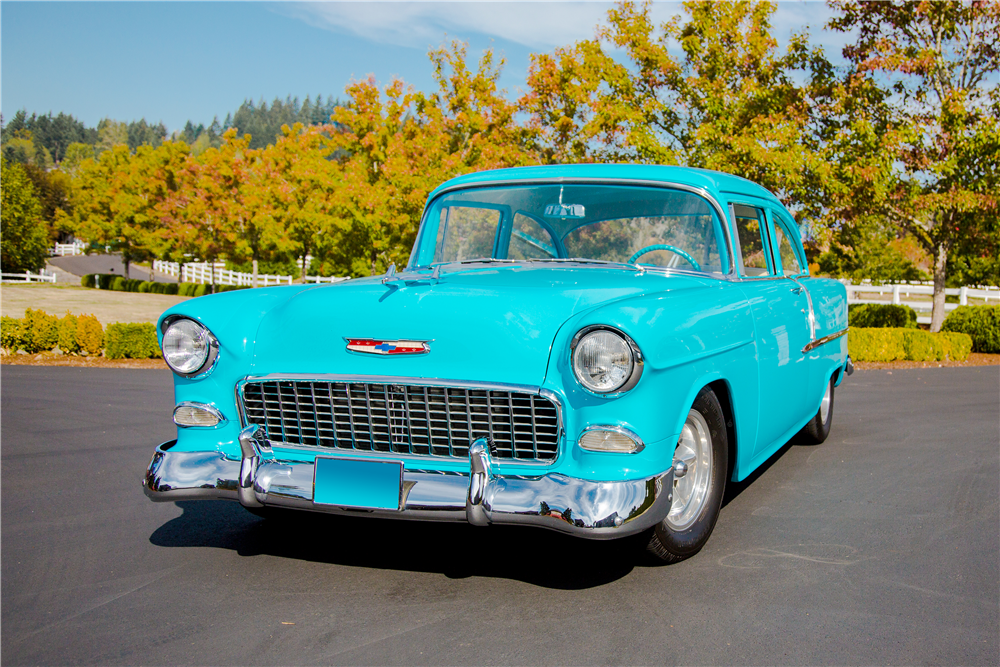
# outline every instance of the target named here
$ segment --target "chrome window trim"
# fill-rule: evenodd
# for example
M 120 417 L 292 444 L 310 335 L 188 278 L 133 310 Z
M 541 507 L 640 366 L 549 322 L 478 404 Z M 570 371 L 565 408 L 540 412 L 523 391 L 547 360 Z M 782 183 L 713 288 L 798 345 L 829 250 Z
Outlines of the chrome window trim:
M 597 324 L 583 327 L 576 333 L 571 341 L 569 351 L 569 358 L 570 370 L 579 386 L 589 394 L 603 398 L 617 398 L 634 388 L 640 379 L 644 368 L 644 358 L 640 349 L 633 339 L 620 329 L 609 325 Z M 621 387 L 606 393 L 595 392 L 584 385 L 576 375 L 573 358 L 576 347 L 584 335 L 596 330 L 607 330 L 615 333 L 623 338 L 631 349 L 633 357 L 633 369 L 629 377 Z
M 735 266 L 735 256 L 732 252 L 733 245 L 730 231 L 725 223 L 727 219 L 723 208 L 715 197 L 706 188 L 668 181 L 658 181 L 639 179 L 617 178 L 557 177 L 506 179 L 454 185 L 438 190 L 434 199 L 455 191 L 531 184 L 548 185 L 554 184 L 617 185 L 630 185 L 680 190 L 700 196 L 712 206 L 719 218 L 719 225 L 723 232 L 726 249 L 729 255 L 729 264 L 728 271 L 721 275 L 729 280 L 738 277 Z M 426 211 L 430 209 L 431 201 L 429 201 L 421 218 L 421 229 L 423 228 Z M 699 276 L 712 276 L 710 272 L 702 272 Z
M 641 437 L 632 430 L 620 425 L 609 425 L 595 424 L 589 426 L 582 430 L 576 444 L 585 451 L 597 453 L 619 455 L 631 455 L 636 454 L 644 450 L 645 444 Z M 585 433 L 596 430 L 611 431 L 619 433 L 633 440 L 636 444 L 637 448 L 630 452 L 619 452 L 607 450 L 593 449 L 584 447 L 581 443 Z
M 284 381 L 367 383 L 374 384 L 394 384 L 446 388 L 494 390 L 534 394 L 549 400 L 555 405 L 557 418 L 557 455 L 549 461 L 535 462 L 503 459 L 502 466 L 521 466 L 529 468 L 547 468 L 557 465 L 561 460 L 565 449 L 564 442 L 566 434 L 562 400 L 556 392 L 539 386 L 475 381 L 466 381 L 416 377 L 336 374 L 272 373 L 271 374 L 243 376 L 235 385 L 235 398 L 241 429 L 248 425 L 245 414 L 243 390 L 246 385 L 255 382 Z M 454 463 L 463 459 L 449 456 L 399 454 L 388 452 L 389 458 L 396 459 L 431 462 L 437 461 Z M 308 451 L 317 454 L 317 447 L 300 446 L 273 439 L 269 433 L 268 438 L 274 447 L 294 451 Z M 354 456 L 354 450 L 334 450 L 340 455 Z M 372 456 L 373 452 L 358 450 L 357 455 Z M 374 452 L 376 456 L 382 453 Z
M 210 374 L 218 363 L 220 347 L 218 340 L 211 330 L 204 324 L 193 317 L 181 314 L 174 314 L 163 319 L 160 329 L 161 338 L 171 324 L 181 319 L 188 319 L 205 329 L 208 335 L 209 353 L 204 363 L 196 370 L 190 373 L 183 373 L 176 370 L 167 362 L 165 352 L 161 351 L 161 356 L 171 371 L 177 375 L 189 379 L 200 379 Z
M 824 344 L 840 338 L 848 333 L 849 327 L 842 330 L 815 340 L 803 347 L 802 352 L 804 354 Z
M 175 425 L 181 428 L 201 428 L 212 429 L 224 426 L 228 421 L 219 409 L 210 404 L 192 401 L 182 401 L 175 406 L 172 414 L 172 418 Z M 216 417 L 218 421 L 215 425 L 209 426 L 181 424 L 176 421 L 176 416 L 177 410 L 184 407 L 193 408 L 207 412 Z
M 728 204 L 730 213 L 732 217 L 733 237 L 740 253 L 739 258 L 740 273 L 738 279 L 742 281 L 757 281 L 778 279 L 787 277 L 775 273 L 777 267 L 771 246 L 770 221 L 770 210 L 761 203 L 750 203 L 746 200 L 731 199 Z M 760 230 L 763 249 L 765 253 L 765 259 L 768 264 L 768 274 L 755 276 L 746 275 L 746 269 L 743 260 L 741 247 L 739 247 L 738 233 L 736 225 L 735 204 L 758 210 L 765 217 L 760 222 Z

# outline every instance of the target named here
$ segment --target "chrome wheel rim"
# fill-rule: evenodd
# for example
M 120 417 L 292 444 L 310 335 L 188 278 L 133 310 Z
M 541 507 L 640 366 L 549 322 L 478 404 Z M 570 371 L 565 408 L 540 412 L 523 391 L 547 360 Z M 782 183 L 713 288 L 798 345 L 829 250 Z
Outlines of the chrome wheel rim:
M 675 531 L 685 530 L 697 520 L 708 499 L 713 457 L 710 431 L 706 421 L 700 413 L 690 409 L 674 454 L 674 466 L 681 462 L 688 468 L 684 477 L 674 479 L 673 494 L 671 508 L 665 520 L 668 527 Z
M 826 424 L 829 418 L 831 401 L 832 385 L 828 384 L 827 388 L 821 403 L 820 410 L 821 423 Z

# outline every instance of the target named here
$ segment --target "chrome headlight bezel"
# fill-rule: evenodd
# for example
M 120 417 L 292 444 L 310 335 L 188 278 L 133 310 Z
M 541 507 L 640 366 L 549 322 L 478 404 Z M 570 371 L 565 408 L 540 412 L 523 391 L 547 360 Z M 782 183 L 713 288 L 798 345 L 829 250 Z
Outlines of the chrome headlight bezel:
M 607 398 L 613 398 L 629 391 L 636 386 L 642 374 L 644 363 L 644 358 L 640 349 L 632 338 L 619 329 L 608 325 L 589 325 L 579 330 L 574 336 L 570 345 L 569 364 L 574 377 L 579 385 L 586 391 L 596 396 Z M 616 335 L 622 339 L 630 351 L 632 359 L 632 367 L 624 382 L 616 387 L 603 391 L 588 386 L 576 371 L 575 355 L 578 347 L 585 337 L 597 331 L 605 331 Z
M 172 372 L 182 377 L 193 379 L 202 377 L 208 374 L 214 369 L 219 357 L 219 344 L 217 339 L 207 327 L 193 318 L 182 315 L 171 315 L 163 320 L 161 324 L 161 340 L 166 334 L 170 327 L 179 321 L 187 321 L 192 323 L 203 331 L 207 348 L 206 357 L 199 367 L 191 371 L 186 372 L 178 369 L 168 359 L 166 350 L 161 348 L 163 359 Z

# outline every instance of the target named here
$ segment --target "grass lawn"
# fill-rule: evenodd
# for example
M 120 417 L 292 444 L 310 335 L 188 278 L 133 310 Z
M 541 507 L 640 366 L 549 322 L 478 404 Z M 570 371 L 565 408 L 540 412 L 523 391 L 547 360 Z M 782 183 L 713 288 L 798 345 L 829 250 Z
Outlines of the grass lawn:
M 116 322 L 155 322 L 161 313 L 170 307 L 190 298 L 182 296 L 100 290 L 66 285 L 37 284 L 27 285 L 3 284 L 0 290 L 0 311 L 4 316 L 23 317 L 26 307 L 41 310 L 53 315 L 62 316 L 68 311 L 74 314 L 93 314 L 104 326 Z

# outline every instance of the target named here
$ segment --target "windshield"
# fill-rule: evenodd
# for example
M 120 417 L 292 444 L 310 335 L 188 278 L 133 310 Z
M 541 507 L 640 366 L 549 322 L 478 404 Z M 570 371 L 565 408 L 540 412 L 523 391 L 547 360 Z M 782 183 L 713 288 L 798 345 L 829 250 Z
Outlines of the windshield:
M 437 197 L 426 211 L 409 268 L 481 259 L 536 261 L 583 260 L 635 264 L 648 267 L 673 268 L 708 273 L 724 273 L 728 260 L 719 219 L 706 199 L 686 191 L 640 186 L 573 184 L 546 184 L 460 190 Z

